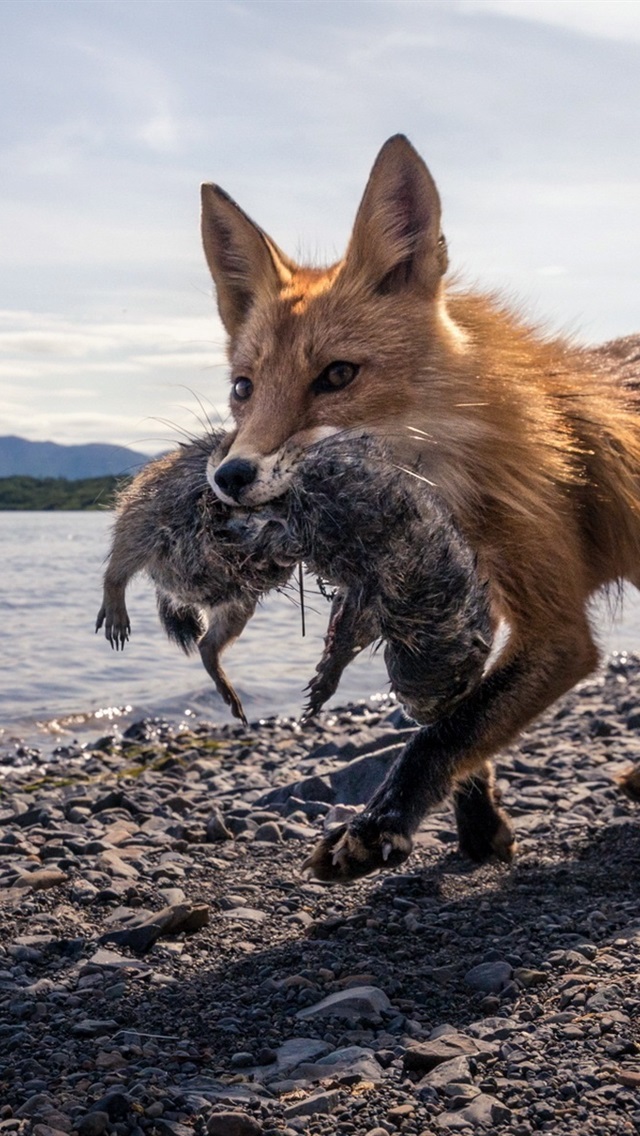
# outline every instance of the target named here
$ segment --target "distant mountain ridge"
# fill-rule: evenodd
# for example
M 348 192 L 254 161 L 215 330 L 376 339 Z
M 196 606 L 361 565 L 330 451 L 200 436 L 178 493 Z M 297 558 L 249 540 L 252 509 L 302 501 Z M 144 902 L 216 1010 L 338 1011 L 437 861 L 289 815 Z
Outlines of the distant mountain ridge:
M 149 456 L 120 445 L 98 443 L 65 445 L 47 441 L 35 442 L 16 436 L 0 436 L 0 477 L 27 476 L 38 478 L 59 477 L 74 480 L 132 473 L 150 460 Z

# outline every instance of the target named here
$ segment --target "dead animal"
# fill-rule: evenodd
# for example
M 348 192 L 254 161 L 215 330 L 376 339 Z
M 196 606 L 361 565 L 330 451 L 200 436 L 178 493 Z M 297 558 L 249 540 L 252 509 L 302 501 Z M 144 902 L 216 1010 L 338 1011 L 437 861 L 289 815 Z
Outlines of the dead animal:
M 336 690 L 344 668 L 361 649 L 381 639 L 392 689 L 417 721 L 426 723 L 448 712 L 480 682 L 491 644 L 491 627 L 485 586 L 478 578 L 473 554 L 425 481 L 395 467 L 383 445 L 369 436 L 329 438 L 306 450 L 284 495 L 250 512 L 225 505 L 209 488 L 204 471 L 210 452 L 229 443 L 222 432 L 202 438 L 148 465 L 120 495 L 112 548 L 104 580 L 104 598 L 97 622 L 114 648 L 123 647 L 131 630 L 124 597 L 127 583 L 136 572 L 146 570 L 156 586 L 160 618 L 168 635 L 188 652 L 197 646 L 207 671 L 234 713 L 245 720 L 240 701 L 220 665 L 220 652 L 240 634 L 265 592 L 286 584 L 297 561 L 336 588 L 323 654 L 309 689 L 308 715 L 315 713 Z
M 237 718 L 247 722 L 239 697 L 221 667 L 220 653 L 241 634 L 262 595 L 288 582 L 295 560 L 284 566 L 265 553 L 255 523 L 249 523 L 250 514 L 226 505 L 213 493 L 206 480 L 206 464 L 211 452 L 223 446 L 226 437 L 223 431 L 198 439 L 146 465 L 119 494 L 111 549 L 104 577 L 103 602 L 97 617 L 96 632 L 104 625 L 106 637 L 114 649 L 123 649 L 130 635 L 130 622 L 125 602 L 125 589 L 134 575 L 145 570 L 155 585 L 160 620 L 169 638 L 189 654 L 196 649 L 217 690 Z

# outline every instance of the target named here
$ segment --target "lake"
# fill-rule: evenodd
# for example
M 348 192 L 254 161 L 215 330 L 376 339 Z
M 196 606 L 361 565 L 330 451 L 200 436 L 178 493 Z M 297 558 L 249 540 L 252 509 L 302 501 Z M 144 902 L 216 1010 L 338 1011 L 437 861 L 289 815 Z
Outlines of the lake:
M 33 739 L 63 730 L 70 735 L 105 733 L 114 719 L 121 724 L 144 715 L 163 715 L 178 718 L 194 714 L 218 721 L 230 721 L 229 712 L 206 675 L 198 656 L 189 658 L 167 641 L 158 622 L 152 585 L 142 576 L 131 584 L 127 598 L 133 636 L 123 652 L 113 652 L 101 633 L 94 633 L 96 615 L 101 602 L 103 563 L 108 552 L 111 515 L 105 512 L 0 512 L 0 555 L 3 566 L 2 645 L 0 660 L 0 745 L 17 735 Z M 305 591 L 306 637 L 301 636 L 301 615 L 297 586 L 268 597 L 241 637 L 225 654 L 225 668 L 241 697 L 250 720 L 279 714 L 298 715 L 304 703 L 303 687 L 312 675 L 321 652 L 329 605 L 308 579 Z M 640 650 L 640 596 L 631 588 L 613 620 L 605 604 L 598 604 L 602 646 L 607 650 Z M 364 651 L 346 671 L 334 704 L 361 699 L 388 688 L 381 654 Z

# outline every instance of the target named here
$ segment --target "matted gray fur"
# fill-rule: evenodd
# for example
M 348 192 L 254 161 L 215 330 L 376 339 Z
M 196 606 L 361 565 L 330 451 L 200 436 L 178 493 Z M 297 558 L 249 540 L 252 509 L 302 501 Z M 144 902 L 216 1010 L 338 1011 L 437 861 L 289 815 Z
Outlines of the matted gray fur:
M 315 713 L 337 688 L 343 670 L 355 654 L 374 641 L 383 640 L 391 687 L 414 719 L 426 723 L 448 712 L 480 682 L 492 643 L 486 588 L 477 575 L 474 555 L 426 482 L 394 465 L 383 445 L 369 436 L 332 437 L 305 451 L 286 494 L 253 511 L 224 505 L 209 486 L 204 472 L 211 451 L 226 446 L 223 432 L 204 437 L 146 466 L 119 497 L 111 552 L 104 579 L 104 598 L 97 622 L 114 648 L 123 647 L 131 632 L 124 591 L 134 573 L 145 570 L 156 585 L 160 618 L 169 636 L 187 651 L 197 648 L 217 688 L 236 716 L 245 720 L 240 701 L 220 665 L 220 652 L 240 634 L 265 592 L 285 585 L 298 561 L 336 588 L 323 654 L 309 688 L 308 714 Z

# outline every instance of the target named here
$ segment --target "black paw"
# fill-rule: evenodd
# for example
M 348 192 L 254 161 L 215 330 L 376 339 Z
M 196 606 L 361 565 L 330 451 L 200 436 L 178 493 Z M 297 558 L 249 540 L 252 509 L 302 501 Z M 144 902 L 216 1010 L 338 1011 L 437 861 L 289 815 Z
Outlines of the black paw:
M 493 858 L 505 863 L 511 863 L 517 848 L 514 831 L 506 815 L 501 810 L 493 813 L 488 824 L 483 825 L 470 823 L 469 817 L 462 822 L 458 816 L 459 836 L 459 845 L 461 853 L 476 863 L 481 864 Z
M 325 882 L 335 882 L 348 883 L 380 869 L 397 867 L 411 854 L 412 842 L 410 836 L 385 828 L 383 821 L 379 824 L 371 820 L 364 824 L 341 825 L 321 840 L 303 866 L 303 870 L 310 871 L 316 878 Z

